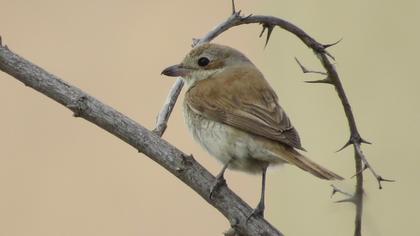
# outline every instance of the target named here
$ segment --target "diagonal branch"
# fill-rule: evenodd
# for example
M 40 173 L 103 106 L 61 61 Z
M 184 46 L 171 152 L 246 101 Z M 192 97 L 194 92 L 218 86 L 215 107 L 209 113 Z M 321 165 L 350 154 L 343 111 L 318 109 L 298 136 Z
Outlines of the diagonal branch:
M 265 219 L 258 217 L 254 217 L 247 223 L 247 217 L 252 213 L 252 208 L 226 186 L 221 186 L 220 191 L 210 199 L 209 194 L 212 185 L 215 181 L 215 178 L 191 156 L 187 155 L 149 130 L 112 108 L 102 103 L 98 100 L 21 57 L 4 47 L 0 45 L 0 70 L 14 77 L 28 86 L 42 93 L 73 111 L 75 117 L 80 117 L 85 119 L 116 136 L 139 151 L 143 153 L 163 167 L 198 193 L 201 197 L 218 210 L 228 219 L 234 229 L 242 235 L 282 235 L 279 231 L 269 224 Z
M 157 118 L 157 125 L 153 132 L 160 136 L 162 136 L 165 131 L 167 127 L 167 123 L 169 119 L 169 117 L 176 103 L 176 99 L 172 99 L 178 97 L 181 91 L 183 86 L 183 82 L 181 78 L 177 78 L 176 82 L 173 85 L 167 97 L 163 107 Z

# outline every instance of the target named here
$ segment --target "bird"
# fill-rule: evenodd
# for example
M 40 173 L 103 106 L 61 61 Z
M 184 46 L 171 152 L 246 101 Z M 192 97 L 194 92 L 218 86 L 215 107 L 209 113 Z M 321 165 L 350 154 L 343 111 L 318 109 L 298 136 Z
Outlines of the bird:
M 241 52 L 231 47 L 213 43 L 203 43 L 190 51 L 180 64 L 170 66 L 163 70 L 161 74 L 172 77 L 181 77 L 186 87 L 183 105 L 184 118 L 190 132 L 196 141 L 210 154 L 222 162 L 223 167 L 216 177 L 216 180 L 210 191 L 210 199 L 217 188 L 226 183 L 224 176 L 226 169 L 237 170 L 262 175 L 261 193 L 259 203 L 248 217 L 257 216 L 264 217 L 266 172 L 269 166 L 284 164 L 291 164 L 322 179 L 331 180 L 343 180 L 342 177 L 312 161 L 298 151 L 304 151 L 297 131 L 292 124 L 284 109 L 280 106 L 277 95 L 258 68 Z

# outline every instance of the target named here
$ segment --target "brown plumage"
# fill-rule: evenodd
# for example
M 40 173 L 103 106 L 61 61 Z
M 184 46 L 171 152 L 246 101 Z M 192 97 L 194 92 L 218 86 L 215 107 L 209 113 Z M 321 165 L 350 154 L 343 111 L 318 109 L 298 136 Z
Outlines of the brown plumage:
M 279 105 L 277 96 L 262 74 L 248 58 L 240 52 L 230 47 L 214 44 L 204 44 L 192 50 L 184 59 L 182 63 L 167 68 L 162 73 L 169 76 L 181 76 L 187 85 L 188 89 L 184 101 L 184 114 L 187 125 L 196 140 L 211 154 L 223 163 L 224 167 L 218 176 L 216 187 L 222 183 L 225 168 L 235 169 L 255 173 L 263 173 L 263 185 L 260 203 L 252 215 L 263 214 L 264 204 L 265 173 L 268 166 L 285 163 L 292 164 L 320 178 L 330 180 L 339 180 L 343 178 L 313 162 L 294 149 L 303 150 L 298 133 L 290 121 L 283 108 Z
M 280 106 L 276 95 L 261 73 L 253 67 L 240 65 L 235 67 L 230 67 L 221 72 L 211 76 L 207 79 L 197 81 L 194 85 L 190 87 L 186 93 L 184 103 L 190 108 L 192 112 L 199 114 L 205 118 L 231 126 L 255 136 L 254 139 L 268 138 L 265 141 L 272 145 L 263 145 L 278 154 L 280 159 L 283 159 L 286 163 L 293 164 L 302 169 L 318 177 L 325 179 L 343 179 L 343 178 L 313 162 L 292 148 L 302 149 L 299 136 L 285 112 Z M 255 83 L 256 78 L 261 82 Z M 274 143 L 279 142 L 278 146 Z

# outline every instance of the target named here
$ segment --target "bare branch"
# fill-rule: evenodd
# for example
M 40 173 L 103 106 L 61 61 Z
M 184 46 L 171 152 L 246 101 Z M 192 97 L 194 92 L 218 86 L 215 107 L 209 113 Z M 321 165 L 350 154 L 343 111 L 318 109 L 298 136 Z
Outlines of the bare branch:
M 214 182 L 214 177 L 192 158 L 188 158 L 183 153 L 143 127 L 125 116 L 78 89 L 70 85 L 9 51 L 3 45 L 0 49 L 0 69 L 13 76 L 27 85 L 46 95 L 72 110 L 75 117 L 81 117 L 105 129 L 147 155 L 187 184 L 221 212 L 235 225 L 235 230 L 245 235 L 282 235 L 262 218 L 253 218 L 248 224 L 246 219 L 252 210 L 248 205 L 226 187 L 221 188 L 223 198 L 208 198 L 210 183 Z M 363 169 L 368 168 L 377 180 L 380 188 L 383 181 L 393 182 L 393 180 L 385 179 L 376 173 L 369 163 L 361 150 L 360 143 L 368 143 L 362 139 L 358 131 L 352 110 L 334 65 L 330 62 L 329 58 L 335 60 L 333 56 L 325 49 L 337 43 L 324 45 L 319 43 L 301 29 L 291 23 L 279 18 L 268 16 L 253 16 L 241 17 L 240 11 L 236 11 L 234 1 L 232 1 L 232 15 L 202 38 L 193 42 L 194 46 L 210 41 L 225 31 L 235 26 L 245 24 L 258 23 L 263 25 L 263 31 L 267 28 L 266 46 L 269 40 L 274 27 L 278 26 L 295 35 L 306 45 L 314 51 L 326 71 L 327 79 L 311 82 L 315 83 L 333 83 L 344 108 L 352 138 L 344 147 L 353 144 L 355 151 L 356 177 L 356 191 L 352 198 L 346 199 L 340 202 L 349 201 L 356 203 L 355 235 L 361 235 L 361 220 L 363 205 Z M 182 86 L 182 82 L 177 81 L 166 101 L 163 109 L 159 115 L 155 132 L 161 136 L 164 132 L 169 118 Z
M 167 127 L 167 123 L 171 114 L 172 111 L 176 103 L 176 99 L 179 95 L 183 87 L 183 82 L 181 78 L 178 78 L 172 87 L 167 97 L 164 105 L 159 114 L 157 118 L 157 125 L 155 129 L 153 130 L 157 135 L 162 136 L 165 131 Z
M 329 83 L 330 79 L 336 88 L 339 97 L 343 105 L 346 116 L 348 120 L 351 136 L 357 138 L 346 144 L 341 150 L 350 145 L 360 142 L 369 143 L 361 138 L 357 128 L 350 104 L 344 90 L 338 75 L 333 64 L 329 61 L 328 57 L 332 57 L 326 52 L 325 48 L 335 45 L 341 41 L 341 40 L 329 45 L 324 45 L 319 43 L 305 32 L 303 30 L 289 22 L 282 19 L 270 16 L 253 16 L 243 17 L 238 14 L 233 14 L 228 19 L 217 26 L 199 41 L 198 44 L 210 41 L 228 29 L 238 25 L 255 23 L 278 26 L 294 34 L 300 39 L 309 47 L 313 49 L 327 72 L 328 78 L 327 80 L 315 81 L 315 83 L 326 82 Z M 307 71 L 298 60 L 297 61 L 302 69 Z
M 238 11 L 234 10 L 233 14 L 226 20 L 218 25 L 206 35 L 202 38 L 194 43 L 194 46 L 210 41 L 227 30 L 235 26 L 246 24 L 257 23 L 263 25 L 263 30 L 260 37 L 266 28 L 269 30 L 266 41 L 267 45 L 271 32 L 269 27 L 277 26 L 295 35 L 307 46 L 312 49 L 326 71 L 327 78 L 323 80 L 313 81 L 308 81 L 311 83 L 324 83 L 333 84 L 342 103 L 349 126 L 351 138 L 339 151 L 352 144 L 355 149 L 355 160 L 357 177 L 356 184 L 356 191 L 352 199 L 356 204 L 355 231 L 355 236 L 361 236 L 361 220 L 363 209 L 363 169 L 367 166 L 378 181 L 380 188 L 382 188 L 381 181 L 393 181 L 385 179 L 376 173 L 367 161 L 360 148 L 360 143 L 368 143 L 360 136 L 351 107 L 337 72 L 334 66 L 329 59 L 336 60 L 330 53 L 326 51 L 326 48 L 336 45 L 340 40 L 335 43 L 326 45 L 319 43 L 300 28 L 289 22 L 282 19 L 270 16 L 266 16 L 250 15 L 246 17 L 242 17 Z M 301 63 L 297 60 L 302 70 L 314 73 L 313 71 L 309 71 L 304 68 Z
M 355 144 L 355 149 L 358 156 L 360 156 L 361 159 L 364 165 L 364 167 L 362 170 L 369 169 L 372 174 L 375 178 L 377 180 L 379 189 L 382 189 L 382 185 L 381 182 L 395 182 L 395 180 L 388 179 L 384 179 L 382 176 L 378 175 L 374 169 L 370 164 L 363 153 L 361 149 L 360 144 L 356 145 Z
M 235 226 L 235 230 L 242 235 L 261 235 L 262 233 L 268 235 L 282 235 L 279 231 L 272 226 L 265 220 L 259 217 L 254 217 L 247 224 L 247 218 L 251 213 L 253 209 L 226 186 L 221 186 L 219 190 L 220 194 L 210 199 L 209 195 L 212 184 L 215 182 L 215 178 L 191 156 L 185 154 L 172 145 L 155 134 L 134 121 L 77 88 L 69 84 L 28 61 L 14 53 L 4 47 L 0 46 L 0 70 L 14 77 L 25 84 L 42 93 L 73 111 L 74 115 L 85 119 L 108 131 L 136 149 L 148 156 L 198 193 L 201 197 L 218 210 Z

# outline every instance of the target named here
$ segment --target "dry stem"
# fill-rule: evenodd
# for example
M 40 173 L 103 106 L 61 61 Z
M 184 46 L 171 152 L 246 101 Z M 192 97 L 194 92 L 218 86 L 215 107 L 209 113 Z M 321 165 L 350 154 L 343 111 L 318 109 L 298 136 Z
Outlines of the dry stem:
M 369 169 L 376 179 L 380 190 L 382 187 L 381 182 L 385 181 L 392 182 L 393 180 L 384 179 L 378 174 L 368 162 L 361 149 L 361 143 L 369 143 L 362 138 L 358 130 L 352 110 L 338 74 L 334 66 L 329 59 L 335 59 L 326 49 L 339 43 L 341 40 L 331 44 L 323 44 L 319 43 L 300 28 L 289 22 L 279 18 L 268 16 L 249 15 L 245 17 L 240 15 L 240 11 L 236 11 L 234 1 L 232 1 L 233 14 L 228 19 L 218 25 L 212 30 L 200 39 L 193 40 L 193 47 L 204 43 L 209 42 L 224 32 L 233 27 L 245 24 L 257 23 L 262 25 L 263 29 L 260 35 L 260 38 L 267 28 L 267 36 L 265 45 L 267 45 L 274 27 L 277 26 L 295 35 L 307 46 L 312 49 L 315 54 L 320 61 L 326 72 L 311 71 L 306 69 L 296 58 L 296 60 L 304 73 L 315 73 L 328 76 L 324 79 L 315 81 L 306 81 L 312 83 L 321 83 L 332 84 L 335 88 L 342 104 L 349 124 L 350 136 L 349 140 L 339 151 L 352 144 L 355 150 L 356 188 L 352 201 L 356 206 L 355 229 L 355 236 L 361 236 L 361 227 L 363 207 L 363 169 Z M 166 124 L 169 117 L 167 113 L 172 111 L 164 109 L 159 113 L 168 119 L 159 119 Z M 178 96 L 173 96 L 170 100 L 174 104 Z M 183 86 L 180 85 L 172 89 L 179 89 Z M 158 127 L 162 124 L 158 123 Z

